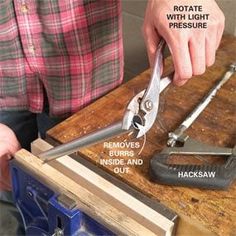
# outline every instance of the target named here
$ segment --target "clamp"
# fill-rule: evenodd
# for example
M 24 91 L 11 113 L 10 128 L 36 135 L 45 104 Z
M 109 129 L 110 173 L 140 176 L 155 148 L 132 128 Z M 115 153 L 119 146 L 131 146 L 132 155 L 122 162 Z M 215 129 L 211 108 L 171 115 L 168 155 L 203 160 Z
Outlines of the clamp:
M 225 84 L 236 71 L 236 63 L 233 63 L 223 77 L 215 85 L 202 100 L 199 105 L 195 108 L 175 131 L 169 133 L 169 138 L 167 142 L 167 147 L 160 153 L 155 154 L 150 162 L 149 173 L 152 181 L 162 184 L 174 185 L 212 189 L 225 189 L 233 182 L 236 177 L 236 146 L 233 148 L 228 148 L 211 146 L 195 140 L 186 135 L 184 131 L 189 128 L 214 97 L 219 89 Z M 169 157 L 174 154 L 181 155 L 208 155 L 217 157 L 222 156 L 228 157 L 226 161 L 223 165 L 216 164 L 210 165 L 190 165 L 168 164 Z M 208 176 L 212 172 L 212 177 Z

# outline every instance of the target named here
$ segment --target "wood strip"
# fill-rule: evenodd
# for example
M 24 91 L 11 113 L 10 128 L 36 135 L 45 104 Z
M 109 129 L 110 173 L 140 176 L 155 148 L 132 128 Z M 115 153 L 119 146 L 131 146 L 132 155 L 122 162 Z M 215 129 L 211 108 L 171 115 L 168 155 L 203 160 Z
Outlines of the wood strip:
M 180 223 L 177 233 L 181 231 L 180 235 L 205 235 L 207 231 L 217 235 L 223 236 L 235 235 L 236 229 L 236 182 L 232 184 L 227 191 L 202 190 L 202 189 L 160 185 L 150 181 L 148 172 L 149 162 L 155 152 L 161 152 L 165 146 L 168 136 L 168 132 L 175 130 L 178 126 L 200 101 L 215 83 L 225 72 L 230 64 L 236 60 L 236 38 L 232 36 L 224 36 L 221 43 L 219 50 L 217 51 L 215 64 L 207 69 L 203 75 L 194 77 L 185 85 L 181 87 L 170 86 L 161 94 L 159 111 L 157 121 L 147 135 L 146 143 L 142 153 L 137 157 L 144 161 L 143 166 L 133 166 L 123 165 L 130 168 L 128 173 L 114 173 L 114 169 L 115 165 L 100 165 L 100 158 L 109 159 L 109 149 L 104 147 L 102 143 L 79 150 L 78 155 L 105 172 L 111 175 L 152 199 L 157 201 L 171 209 L 179 215 Z M 94 131 L 99 128 L 106 126 L 122 118 L 126 106 L 132 97 L 147 86 L 150 79 L 150 71 L 146 71 L 95 102 L 72 116 L 65 121 L 56 126 L 48 132 L 48 137 L 58 143 L 66 143 L 87 133 Z M 211 145 L 215 145 L 221 147 L 234 147 L 235 143 L 236 125 L 235 119 L 236 115 L 236 73 L 221 89 L 209 105 L 194 123 L 186 132 L 189 136 L 197 140 Z M 200 162 L 197 158 L 187 157 L 181 157 L 184 163 Z M 165 62 L 165 70 L 171 70 L 171 60 L 169 57 Z M 124 137 L 117 137 L 110 141 L 118 142 L 124 141 Z M 187 234 L 189 228 L 195 228 L 196 234 Z M 126 161 L 129 157 L 124 158 L 120 157 Z
M 65 194 L 67 195 L 76 201 L 78 209 L 90 216 L 97 221 L 115 233 L 119 235 L 128 235 L 137 236 L 148 235 L 152 236 L 157 235 L 132 219 L 122 212 L 113 207 L 109 204 L 100 198 L 93 194 L 83 187 L 76 182 L 72 180 L 62 173 L 51 166 L 47 164 L 43 164 L 41 160 L 27 151 L 22 149 L 15 154 L 15 159 L 20 166 L 44 183 L 49 186 L 53 189 L 57 189 L 60 194 Z M 169 235 L 162 232 L 160 235 Z
M 69 157 L 65 156 L 58 159 L 47 164 L 43 164 L 41 160 L 25 150 L 22 150 L 16 153 L 15 159 L 28 170 L 51 186 L 53 186 L 62 193 L 71 194 L 78 204 L 79 209 L 92 217 L 113 231 L 119 234 L 132 235 L 171 235 L 174 227 L 174 223 L 140 201 L 125 192 L 103 178 Z M 32 151 L 35 154 L 53 147 L 44 141 L 39 139 L 32 144 Z
M 114 207 L 120 210 L 133 219 L 155 233 L 159 235 L 166 235 L 171 234 L 175 223 L 171 221 L 162 215 L 134 197 L 116 186 L 80 163 L 67 156 L 65 156 L 49 163 L 52 166 L 65 175 L 91 192 L 105 201 L 110 203 Z M 50 149 L 52 146 L 44 141 L 39 139 L 32 143 L 32 153 L 36 155 L 40 152 Z

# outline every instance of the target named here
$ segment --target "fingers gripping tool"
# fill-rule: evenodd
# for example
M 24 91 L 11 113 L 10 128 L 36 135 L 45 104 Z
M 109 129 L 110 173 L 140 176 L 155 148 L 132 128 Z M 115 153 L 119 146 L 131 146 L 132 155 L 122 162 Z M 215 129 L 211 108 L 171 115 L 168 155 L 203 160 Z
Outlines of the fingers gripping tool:
M 132 133 L 133 137 L 139 138 L 146 134 L 150 129 L 153 125 L 156 119 L 158 111 L 159 104 L 159 100 L 160 92 L 164 90 L 168 85 L 171 81 L 170 76 L 161 79 L 161 73 L 163 65 L 163 56 L 162 52 L 165 46 L 165 42 L 161 40 L 157 48 L 155 64 L 150 81 L 146 89 L 140 92 L 132 98 L 127 107 L 124 113 L 123 119 L 120 121 L 98 130 L 73 140 L 67 143 L 58 146 L 46 151 L 39 154 L 38 157 L 45 162 L 47 162 L 62 156 L 71 154 L 77 151 L 81 148 L 87 146 L 100 142 L 113 137 L 119 135 L 127 133 Z

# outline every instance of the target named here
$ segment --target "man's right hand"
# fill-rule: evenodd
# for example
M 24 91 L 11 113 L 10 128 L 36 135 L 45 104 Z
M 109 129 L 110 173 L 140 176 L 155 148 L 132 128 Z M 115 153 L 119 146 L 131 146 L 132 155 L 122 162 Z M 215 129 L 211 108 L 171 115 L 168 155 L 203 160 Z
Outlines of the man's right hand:
M 166 42 L 171 52 L 175 69 L 175 74 L 173 80 L 175 84 L 180 86 L 187 82 L 193 75 L 200 75 L 204 73 L 207 67 L 208 67 L 214 64 L 216 51 L 220 43 L 224 28 L 225 18 L 223 13 L 217 4 L 215 0 L 149 0 L 147 6 L 143 28 L 144 37 L 147 48 L 148 55 L 151 67 L 153 67 L 156 52 L 160 39 L 163 38 Z M 186 23 L 198 23 L 200 20 L 188 20 L 187 14 L 189 14 L 188 7 L 195 6 L 200 6 L 202 10 L 202 14 L 208 15 L 207 26 L 206 28 L 171 28 L 169 25 L 170 22 L 166 15 L 175 14 L 186 16 Z M 184 6 L 188 9 L 179 12 L 174 11 L 175 6 Z M 179 23 L 182 20 L 175 20 Z
M 13 131 L 7 126 L 3 124 L 0 124 L 0 191 L 9 191 L 11 190 L 11 186 L 9 170 L 9 160 L 11 159 L 15 152 L 16 152 L 20 149 L 20 145 Z

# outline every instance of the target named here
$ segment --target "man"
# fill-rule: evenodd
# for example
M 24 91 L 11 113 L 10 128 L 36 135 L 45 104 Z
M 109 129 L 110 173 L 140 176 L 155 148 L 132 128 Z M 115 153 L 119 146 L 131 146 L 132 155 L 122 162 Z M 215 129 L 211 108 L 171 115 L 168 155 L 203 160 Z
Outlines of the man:
M 8 161 L 20 147 L 29 148 L 32 141 L 37 138 L 38 132 L 44 137 L 46 130 L 117 86 L 122 82 L 123 72 L 123 49 L 122 42 L 121 9 L 120 2 L 113 0 L 100 0 L 96 1 L 88 0 L 81 1 L 77 0 L 59 1 L 45 0 L 6 0 L 0 2 L 0 153 L 0 199 L 11 202 L 11 188 L 8 169 Z M 183 85 L 191 76 L 203 74 L 205 69 L 214 63 L 216 50 L 220 42 L 224 27 L 224 16 L 214 0 L 148 0 L 143 29 L 150 64 L 152 67 L 159 39 L 164 38 L 172 54 L 175 70 L 173 82 L 177 85 Z M 167 14 L 175 13 L 174 5 L 182 5 L 187 6 L 200 5 L 203 13 L 208 14 L 207 29 L 192 28 L 178 29 L 170 27 Z M 188 14 L 188 7 L 181 14 Z

